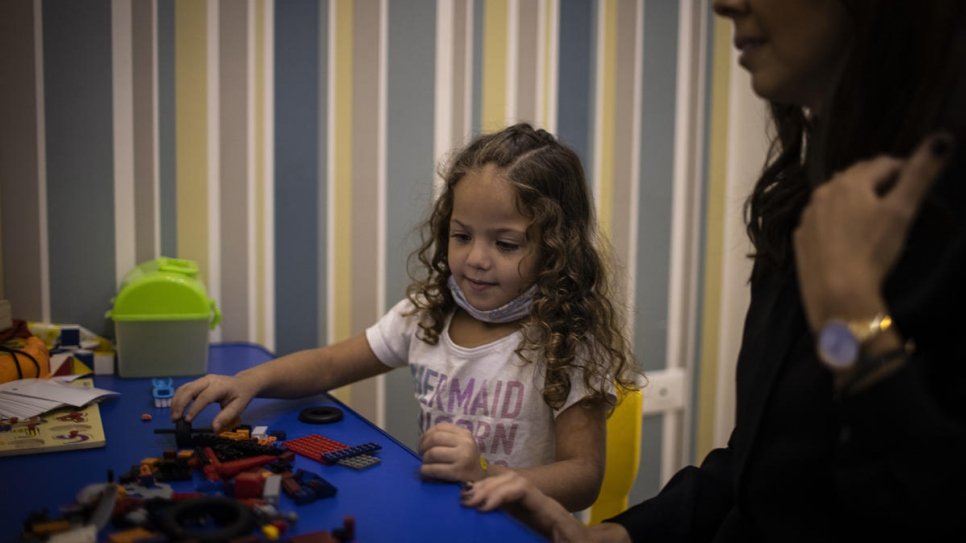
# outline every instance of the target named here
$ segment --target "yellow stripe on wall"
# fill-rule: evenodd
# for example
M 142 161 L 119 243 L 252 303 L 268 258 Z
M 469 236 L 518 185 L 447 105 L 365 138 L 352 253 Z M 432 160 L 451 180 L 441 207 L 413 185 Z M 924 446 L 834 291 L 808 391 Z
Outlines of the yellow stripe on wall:
M 714 446 L 714 415 L 716 391 L 720 312 L 721 308 L 721 282 L 723 259 L 723 229 L 726 183 L 728 110 L 730 75 L 730 23 L 721 18 L 714 18 L 714 35 L 712 95 L 707 203 L 705 222 L 705 273 L 703 289 L 704 295 L 701 330 L 701 352 L 697 415 L 698 426 L 695 447 L 695 458 L 703 458 Z
M 542 55 L 543 59 L 542 81 L 542 88 L 541 105 L 539 113 L 538 124 L 547 127 L 555 127 L 553 106 L 556 104 L 553 98 L 555 91 L 554 87 L 556 83 L 553 76 L 555 70 L 553 63 L 555 57 L 553 53 L 556 46 L 553 39 L 555 27 L 557 23 L 556 3 L 548 0 L 545 4 L 544 14 L 544 35 L 538 38 L 544 42 Z
M 508 0 L 485 0 L 484 12 L 483 61 L 483 77 L 481 127 L 484 132 L 499 130 L 506 124 L 507 47 L 508 35 Z
M 599 221 L 603 234 L 608 240 L 612 240 L 613 228 L 614 166 L 614 146 L 616 86 L 617 74 L 617 48 L 618 44 L 617 25 L 618 10 L 615 2 L 602 2 L 600 6 L 603 25 L 603 35 L 601 40 L 602 52 L 600 56 L 602 64 L 600 90 L 600 94 L 597 98 L 599 104 L 600 120 L 600 140 L 597 145 L 598 153 L 598 183 Z
M 334 155 L 329 159 L 334 161 L 333 200 L 331 208 L 334 246 L 332 267 L 335 287 L 331 294 L 334 311 L 332 315 L 332 337 L 328 338 L 329 343 L 346 339 L 351 335 L 352 309 L 351 301 L 352 273 L 352 231 L 351 224 L 352 192 L 352 172 L 353 42 L 353 0 L 335 0 L 334 54 L 333 58 L 335 79 L 334 90 L 334 110 L 330 113 L 334 119 L 334 134 L 330 135 L 333 140 Z M 351 395 L 347 386 L 334 392 L 337 398 L 347 403 L 351 403 Z
M 176 172 L 177 250 L 179 257 L 196 261 L 201 271 L 201 278 L 206 282 L 208 271 L 208 182 L 207 69 L 207 15 L 208 3 L 191 0 L 175 0 L 175 106 Z

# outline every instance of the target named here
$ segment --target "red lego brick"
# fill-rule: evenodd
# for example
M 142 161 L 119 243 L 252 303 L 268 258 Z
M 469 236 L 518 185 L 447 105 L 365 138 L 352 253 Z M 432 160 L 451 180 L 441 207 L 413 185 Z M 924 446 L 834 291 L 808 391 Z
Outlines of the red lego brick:
M 264 485 L 264 478 L 258 472 L 244 472 L 238 474 L 234 479 L 234 498 L 239 499 L 257 498 L 261 497 Z
M 284 446 L 288 449 L 313 460 L 322 462 L 322 454 L 349 448 L 348 446 L 339 442 L 329 439 L 320 435 L 310 435 L 299 438 L 285 441 Z

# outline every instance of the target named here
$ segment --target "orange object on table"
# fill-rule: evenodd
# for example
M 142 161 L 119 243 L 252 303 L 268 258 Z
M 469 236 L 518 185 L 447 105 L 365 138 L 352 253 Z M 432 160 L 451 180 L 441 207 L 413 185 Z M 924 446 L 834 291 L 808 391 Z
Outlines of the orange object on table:
M 50 375 L 49 358 L 49 352 L 42 340 L 34 336 L 30 336 L 26 338 L 16 338 L 3 342 L 0 348 L 0 384 L 23 378 L 29 378 L 46 377 Z

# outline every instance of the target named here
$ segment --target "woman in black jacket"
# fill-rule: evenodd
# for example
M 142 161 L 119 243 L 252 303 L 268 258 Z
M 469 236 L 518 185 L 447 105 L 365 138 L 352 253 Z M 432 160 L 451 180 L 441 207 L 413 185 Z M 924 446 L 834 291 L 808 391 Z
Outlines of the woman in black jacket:
M 741 65 L 750 72 L 753 90 L 770 104 L 776 134 L 765 167 L 746 204 L 747 230 L 754 247 L 751 296 L 737 368 L 736 424 L 727 447 L 712 451 L 699 466 L 683 468 L 656 496 L 597 526 L 587 529 L 554 502 L 512 476 L 481 480 L 463 492 L 464 504 L 486 510 L 505 504 L 556 541 L 846 541 L 963 539 L 966 535 L 966 318 L 966 173 L 957 145 L 966 143 L 966 3 L 956 0 L 714 0 L 715 13 L 733 21 Z

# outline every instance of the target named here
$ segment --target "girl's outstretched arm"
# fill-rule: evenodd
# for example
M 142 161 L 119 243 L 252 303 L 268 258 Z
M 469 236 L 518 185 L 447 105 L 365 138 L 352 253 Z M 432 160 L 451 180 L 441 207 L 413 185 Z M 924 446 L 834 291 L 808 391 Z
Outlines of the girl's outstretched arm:
M 171 406 L 172 420 L 176 421 L 183 416 L 189 422 L 209 404 L 216 403 L 221 405 L 222 410 L 213 420 L 212 427 L 217 432 L 231 421 L 239 418 L 243 410 L 254 397 L 285 398 L 303 397 L 326 391 L 389 371 L 391 368 L 381 363 L 372 351 L 364 333 L 347 340 L 324 347 L 297 352 L 277 358 L 238 373 L 234 376 L 208 375 L 178 387 Z
M 599 403 L 579 402 L 564 410 L 555 420 L 556 460 L 549 464 L 513 470 L 527 479 L 538 489 L 571 511 L 578 511 L 590 506 L 596 499 L 603 478 L 606 428 L 605 407 Z M 493 465 L 484 473 L 480 465 L 480 454 L 473 436 L 465 428 L 444 422 L 426 431 L 421 438 L 418 450 L 424 462 L 420 472 L 425 476 L 454 481 L 475 481 L 487 476 L 493 476 L 512 469 Z

